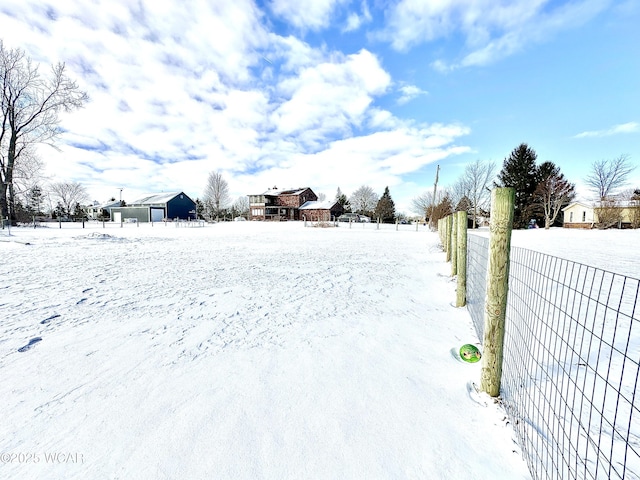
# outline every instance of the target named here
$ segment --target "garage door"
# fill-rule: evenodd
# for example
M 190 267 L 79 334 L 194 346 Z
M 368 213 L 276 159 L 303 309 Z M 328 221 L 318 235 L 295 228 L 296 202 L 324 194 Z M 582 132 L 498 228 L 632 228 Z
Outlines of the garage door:
M 151 221 L 154 222 L 158 222 L 163 220 L 165 216 L 163 208 L 151 208 Z

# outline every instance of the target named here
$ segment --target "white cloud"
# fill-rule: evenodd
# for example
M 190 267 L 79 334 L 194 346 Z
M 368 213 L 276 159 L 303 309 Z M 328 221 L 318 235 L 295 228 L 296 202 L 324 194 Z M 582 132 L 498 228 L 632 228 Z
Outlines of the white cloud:
M 401 95 L 397 101 L 397 103 L 401 105 L 405 104 L 419 96 L 424 95 L 428 95 L 428 92 L 419 88 L 418 86 L 412 85 L 402 84 L 399 89 Z
M 607 129 L 602 130 L 588 131 L 582 132 L 574 136 L 574 138 L 604 137 L 621 134 L 636 133 L 640 132 L 640 123 L 636 122 L 627 122 L 629 123 L 619 124 Z
M 350 0 L 318 0 L 310 1 L 288 0 L 272 0 L 270 3 L 271 10 L 277 15 L 295 27 L 301 29 L 319 30 L 330 25 L 331 17 L 335 10 L 340 4 L 346 3 Z
M 560 31 L 581 25 L 593 18 L 609 4 L 611 0 L 583 0 L 556 6 L 547 0 L 444 0 L 436 2 L 425 2 L 421 0 L 401 0 L 387 10 L 387 25 L 376 37 L 390 43 L 395 50 L 404 51 L 419 44 L 460 34 L 465 41 L 459 60 L 439 59 L 431 64 L 434 69 L 444 72 L 465 66 L 486 65 L 523 50 L 529 44 L 543 42 Z
M 361 14 L 354 12 L 350 12 L 347 18 L 346 24 L 341 31 L 345 32 L 350 32 L 358 30 L 361 26 L 372 21 L 372 17 L 366 0 L 363 0 L 361 6 Z
M 44 146 L 39 150 L 51 179 L 81 181 L 94 199 L 102 201 L 124 190 L 125 200 L 149 191 L 183 190 L 193 197 L 201 197 L 209 170 L 221 170 L 228 179 L 234 197 L 264 190 L 269 186 L 308 186 L 332 196 L 338 185 L 347 193 L 366 183 L 381 191 L 387 184 L 402 192 L 405 176 L 431 162 L 466 150 L 456 142 L 469 133 L 467 127 L 455 125 L 413 125 L 375 104 L 392 90 L 393 80 L 377 56 L 366 49 L 347 55 L 324 46 L 315 48 L 295 36 L 281 36 L 267 29 L 262 12 L 249 0 L 230 2 L 156 2 L 101 1 L 92 6 L 81 0 L 20 0 L 12 17 L 0 11 L 0 30 L 12 32 L 12 37 L 30 39 L 22 47 L 35 60 L 48 64 L 65 61 L 70 75 L 89 93 L 90 100 L 84 109 L 63 115 L 61 124 L 67 132 L 59 139 L 60 152 Z M 412 85 L 402 85 L 399 91 L 406 100 L 427 93 Z M 371 20 L 366 1 L 361 4 L 361 19 Z M 323 11 L 330 12 L 338 2 L 325 2 Z
M 273 113 L 272 120 L 280 132 L 284 135 L 298 134 L 301 140 L 310 147 L 314 148 L 322 144 L 327 135 L 334 133 L 349 133 L 353 126 L 360 125 L 374 96 L 384 93 L 390 83 L 390 76 L 380 66 L 377 58 L 365 49 L 355 54 L 305 68 L 297 76 L 288 78 L 279 84 L 278 92 L 284 100 Z

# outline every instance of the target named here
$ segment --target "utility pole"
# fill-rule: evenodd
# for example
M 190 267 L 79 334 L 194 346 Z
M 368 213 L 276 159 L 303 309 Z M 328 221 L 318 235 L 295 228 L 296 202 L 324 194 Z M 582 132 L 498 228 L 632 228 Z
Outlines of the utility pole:
M 440 166 L 438 164 L 437 166 L 436 175 L 434 185 L 433 196 L 432 200 L 431 213 L 429 221 L 429 226 L 430 230 L 434 230 L 433 222 L 433 218 L 436 201 L 436 194 L 439 175 Z

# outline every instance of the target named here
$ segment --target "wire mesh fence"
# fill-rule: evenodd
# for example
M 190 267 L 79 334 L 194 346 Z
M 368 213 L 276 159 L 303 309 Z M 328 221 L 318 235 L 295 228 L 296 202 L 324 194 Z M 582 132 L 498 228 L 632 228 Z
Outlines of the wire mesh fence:
M 640 371 L 640 314 L 638 306 L 639 280 L 525 249 L 513 247 L 511 253 L 501 394 L 504 404 L 516 431 L 534 479 L 640 479 L 640 393 L 638 386 Z M 479 337 L 483 338 L 483 295 L 487 261 L 488 239 L 469 234 L 468 247 L 468 307 Z
M 489 239 L 478 235 L 468 235 L 467 240 L 467 307 L 470 313 L 477 335 L 481 341 L 484 335 L 484 310 L 486 291 L 486 279 L 488 263 Z

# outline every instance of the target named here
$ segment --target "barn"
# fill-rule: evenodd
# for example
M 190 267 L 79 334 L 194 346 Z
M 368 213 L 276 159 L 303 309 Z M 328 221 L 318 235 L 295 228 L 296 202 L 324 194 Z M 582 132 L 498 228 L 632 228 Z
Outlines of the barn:
M 177 219 L 182 220 L 196 219 L 196 203 L 187 195 L 183 192 L 172 192 L 166 193 L 147 194 L 123 207 L 111 208 L 111 220 L 115 222 L 127 221 L 148 222 L 157 222 L 165 220 L 173 220 Z

